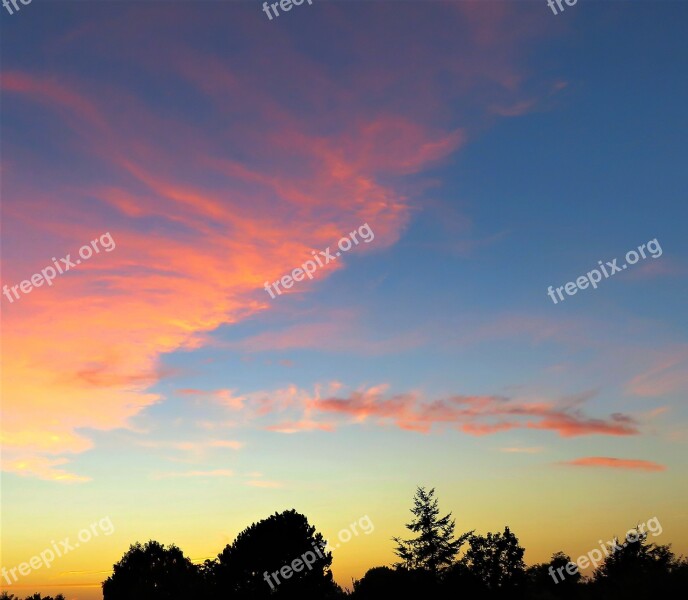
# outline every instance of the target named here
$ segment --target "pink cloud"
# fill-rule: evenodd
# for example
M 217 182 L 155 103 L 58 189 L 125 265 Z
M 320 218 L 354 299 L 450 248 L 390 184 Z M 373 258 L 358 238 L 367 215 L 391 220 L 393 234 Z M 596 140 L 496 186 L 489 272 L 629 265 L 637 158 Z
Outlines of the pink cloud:
M 688 350 L 683 345 L 670 352 L 664 352 L 656 358 L 652 367 L 646 371 L 633 377 L 626 386 L 626 391 L 634 395 L 654 398 L 677 393 L 685 392 L 688 388 Z
M 300 323 L 281 329 L 264 332 L 235 342 L 223 344 L 223 347 L 250 352 L 316 348 L 336 352 L 349 352 L 375 356 L 412 349 L 424 345 L 429 339 L 427 332 L 416 330 L 394 334 L 388 337 L 376 337 L 365 327 L 360 324 L 360 315 L 352 310 L 327 310 L 313 322 Z
M 627 278 L 630 280 L 645 280 L 663 277 L 676 277 L 686 274 L 686 268 L 676 263 L 670 257 L 661 256 L 661 260 L 655 259 L 646 260 L 634 266 L 632 270 L 629 270 Z
M 80 28 L 52 43 L 56 65 L 71 65 L 69 52 L 84 46 L 96 56 L 117 57 L 124 72 L 137 72 L 134 78 L 99 77 L 79 78 L 59 69 L 48 74 L 38 68 L 3 73 L 2 92 L 9 102 L 20 101 L 27 120 L 55 122 L 66 134 L 59 139 L 66 161 L 84 168 L 52 177 L 53 165 L 36 144 L 32 154 L 3 168 L 3 215 L 7 246 L 25 249 L 24 240 L 34 241 L 20 259 L 3 264 L 3 283 L 15 284 L 41 269 L 51 256 L 67 254 L 107 228 L 117 242 L 116 250 L 3 308 L 3 342 L 14 351 L 2 358 L 4 469 L 64 481 L 61 455 L 82 453 L 94 445 L 86 431 L 132 428 L 132 418 L 164 398 L 147 390 L 159 379 L 162 354 L 201 347 L 212 330 L 273 308 L 262 284 L 278 279 L 308 258 L 312 249 L 323 249 L 366 221 L 375 232 L 375 242 L 359 252 L 378 252 L 395 244 L 408 226 L 417 198 L 410 197 L 401 177 L 442 163 L 465 144 L 477 113 L 489 119 L 489 105 L 518 103 L 523 79 L 516 50 L 535 33 L 529 28 L 512 29 L 513 18 L 528 24 L 516 9 L 441 9 L 440 18 L 425 13 L 411 25 L 437 44 L 395 44 L 355 29 L 332 44 L 340 44 L 354 67 L 336 73 L 301 50 L 283 33 L 271 27 L 269 45 L 258 36 L 250 36 L 241 61 L 205 55 L 192 44 L 183 45 L 181 32 L 199 25 L 181 6 L 163 14 L 135 9 L 123 19 Z M 130 87 L 138 78 L 174 84 L 208 110 L 200 120 L 150 101 L 150 91 Z M 216 390 L 209 397 L 240 413 L 249 402 L 259 417 L 303 401 L 298 395 L 236 397 L 231 390 Z M 405 400 L 398 425 L 407 428 L 427 428 L 432 418 L 419 416 Z M 414 335 L 407 339 L 379 341 L 379 350 L 418 343 Z M 387 22 L 388 13 L 376 7 L 370 15 L 373 30 Z M 282 348 L 295 347 L 297 331 L 287 331 L 281 341 Z M 318 282 L 347 264 L 343 260 L 318 273 Z M 444 52 L 443 37 L 462 42 L 451 53 Z M 485 94 L 485 82 L 499 82 L 496 98 Z M 9 157 L 18 140 L 2 139 Z M 400 400 L 391 399 L 387 408 L 390 420 Z M 156 25 L 155 45 L 148 43 L 151 23 Z M 245 342 L 257 348 L 268 342 L 259 338 Z M 221 31 L 222 23 L 204 23 L 212 30 Z M 457 38 L 457 25 L 472 34 Z M 472 98 L 458 107 L 453 100 Z
M 266 427 L 267 430 L 282 433 L 295 433 L 305 431 L 312 431 L 316 430 L 325 431 L 333 431 L 335 427 L 333 424 L 304 419 L 299 421 L 286 421 Z
M 234 390 L 226 389 L 204 390 L 189 388 L 184 388 L 176 390 L 179 395 L 200 398 L 207 398 L 234 410 L 238 411 L 243 409 L 246 398 L 242 396 L 236 395 Z
M 303 411 L 304 419 L 267 426 L 270 430 L 289 433 L 317 429 L 330 430 L 335 426 L 368 423 L 378 426 L 393 426 L 406 430 L 430 433 L 435 427 L 450 426 L 471 435 L 482 436 L 515 429 L 534 429 L 556 432 L 561 438 L 589 435 L 627 436 L 639 434 L 637 421 L 630 416 L 615 412 L 605 419 L 587 416 L 580 407 L 591 397 L 591 392 L 555 401 L 534 401 L 514 400 L 500 396 L 468 396 L 456 395 L 443 399 L 428 401 L 417 392 L 389 395 L 389 385 L 380 385 L 352 392 L 345 396 L 321 395 L 322 390 L 310 396 L 303 391 L 291 393 L 298 401 L 290 404 L 289 409 Z M 339 417 L 338 421 L 319 422 L 317 415 Z M 270 393 L 262 392 L 255 397 L 270 397 Z M 262 415 L 269 415 L 273 411 L 263 411 Z

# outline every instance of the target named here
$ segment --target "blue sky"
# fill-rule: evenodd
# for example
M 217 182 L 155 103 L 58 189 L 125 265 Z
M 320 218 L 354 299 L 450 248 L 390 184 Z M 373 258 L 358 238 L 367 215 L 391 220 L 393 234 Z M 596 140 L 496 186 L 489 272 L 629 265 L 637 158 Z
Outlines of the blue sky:
M 3 285 L 13 286 L 105 231 L 110 231 L 118 247 L 11 303 L 3 296 L 4 361 L 3 380 L 3 546 L 12 565 L 92 519 L 110 515 L 117 531 L 89 554 L 66 559 L 57 573 L 34 573 L 25 585 L 74 589 L 74 598 L 95 599 L 101 577 L 136 538 L 178 543 L 194 560 L 213 556 L 244 527 L 278 509 L 296 507 L 327 534 L 368 513 L 376 534 L 343 547 L 333 566 L 339 582 L 392 560 L 390 536 L 399 535 L 415 485 L 437 486 L 443 508 L 453 510 L 463 530 L 513 527 L 534 563 L 561 549 L 576 555 L 601 538 L 656 515 L 677 552 L 688 550 L 685 520 L 688 365 L 686 333 L 686 62 L 685 25 L 688 7 L 680 2 L 580 2 L 555 17 L 543 2 L 313 2 L 269 22 L 256 2 L 32 2 L 15 15 L 2 14 Z M 366 222 L 376 237 L 273 300 L 262 282 L 274 281 Z M 664 251 L 554 305 L 546 292 L 655 238 Z

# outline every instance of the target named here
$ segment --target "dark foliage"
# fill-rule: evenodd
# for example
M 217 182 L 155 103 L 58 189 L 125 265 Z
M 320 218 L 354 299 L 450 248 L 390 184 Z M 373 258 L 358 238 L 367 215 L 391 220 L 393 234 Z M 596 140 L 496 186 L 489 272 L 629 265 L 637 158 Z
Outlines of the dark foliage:
M 50 596 L 42 596 L 38 593 L 25 597 L 24 600 L 66 600 L 62 594 L 58 594 L 54 597 Z M 0 595 L 0 600 L 21 600 L 20 596 L 16 596 L 7 592 L 2 592 Z
M 103 584 L 103 592 L 104 600 L 185 600 L 191 597 L 199 588 L 201 580 L 197 567 L 174 545 L 167 548 L 155 541 L 150 541 L 144 545 L 137 543 L 131 546 L 129 550 L 113 568 L 113 574 Z
M 453 564 L 455 557 L 459 551 L 461 546 L 470 535 L 470 532 L 454 540 L 455 521 L 451 517 L 451 513 L 440 518 L 439 513 L 439 507 L 434 488 L 428 491 L 422 487 L 418 487 L 414 499 L 414 505 L 411 511 L 415 518 L 405 527 L 417 536 L 409 539 L 393 538 L 397 545 L 395 552 L 402 560 L 394 566 L 408 570 L 427 570 L 436 575 Z
M 527 597 L 536 600 L 573 600 L 581 597 L 581 575 L 577 568 L 573 576 L 567 573 L 564 579 L 557 576 L 557 569 L 563 574 L 567 566 L 572 562 L 570 557 L 562 552 L 556 552 L 549 562 L 531 566 L 526 571 L 528 592 Z
M 439 584 L 437 578 L 428 571 L 420 569 L 410 570 L 402 567 L 394 569 L 387 567 L 376 567 L 368 571 L 361 580 L 354 581 L 354 588 L 353 597 L 358 598 L 376 600 L 380 598 L 422 598 L 433 597 L 433 593 L 439 593 Z
M 423 535 L 411 540 L 393 539 L 398 543 L 395 553 L 403 559 L 393 567 L 373 567 L 359 580 L 354 582 L 352 596 L 356 599 L 369 599 L 381 597 L 406 598 L 419 597 L 425 600 L 446 600 L 460 598 L 478 598 L 485 600 L 605 600 L 613 598 L 639 598 L 646 597 L 667 598 L 684 595 L 688 585 L 688 559 L 674 556 L 669 545 L 655 545 L 647 542 L 647 534 L 636 530 L 635 541 L 617 545 L 619 549 L 605 557 L 589 578 L 583 578 L 569 556 L 561 552 L 555 553 L 549 562 L 526 568 L 523 559 L 525 550 L 507 526 L 503 532 L 489 533 L 485 536 L 470 534 L 460 537 L 461 542 L 467 536 L 468 546 L 463 556 L 451 561 L 435 561 L 434 565 L 427 560 L 435 548 L 454 548 L 430 541 L 435 536 L 427 533 L 435 530 L 441 534 L 443 528 L 438 523 L 450 524 L 453 537 L 453 523 L 448 515 L 440 521 L 433 489 L 428 493 L 419 487 L 412 511 L 416 519 L 408 528 Z M 565 573 L 565 577 L 557 577 L 557 572 Z
M 620 544 L 603 559 L 590 578 L 582 578 L 571 558 L 562 552 L 555 553 L 549 562 L 524 567 L 524 549 L 508 526 L 501 532 L 478 535 L 471 532 L 454 539 L 454 522 L 450 514 L 440 517 L 434 490 L 418 489 L 414 498 L 413 519 L 406 527 L 417 536 L 407 540 L 396 538 L 396 553 L 403 561 L 393 566 L 371 567 L 346 595 L 333 581 L 331 570 L 332 555 L 322 549 L 325 541 L 304 516 L 293 510 L 277 513 L 247 528 L 213 560 L 194 566 L 176 546 L 165 547 L 156 542 L 133 545 L 114 568 L 113 575 L 103 583 L 104 600 L 220 600 L 277 599 L 324 600 L 346 596 L 364 600 L 383 598 L 421 598 L 429 600 L 453 600 L 460 597 L 491 600 L 606 600 L 610 598 L 671 597 L 682 595 L 688 584 L 688 559 L 675 556 L 669 545 L 656 545 L 648 542 L 646 533 L 636 532 L 636 541 Z M 311 568 L 292 568 L 288 578 L 280 573 L 284 567 L 295 566 L 309 552 Z M 60 594 L 55 599 L 34 594 L 24 600 L 65 600 Z M 0 600 L 22 600 L 5 592 Z M 458 554 L 464 541 L 469 542 L 462 557 Z M 267 577 L 278 575 L 279 583 Z
M 461 561 L 482 585 L 484 591 L 494 598 L 523 598 L 526 578 L 523 557 L 526 550 L 519 545 L 517 537 L 510 531 L 509 527 L 505 527 L 504 533 L 488 533 L 487 536 L 473 535 L 469 536 L 469 548 Z
M 620 549 L 608 556 L 595 572 L 592 587 L 595 593 L 595 598 L 652 596 L 662 598 L 668 596 L 688 583 L 688 559 L 677 558 L 671 550 L 670 545 L 657 545 L 647 542 L 647 534 L 636 530 L 637 541 L 633 543 L 622 543 L 615 539 Z
M 194 565 L 175 545 L 168 548 L 152 540 L 145 545 L 135 544 L 114 567 L 113 575 L 103 583 L 104 600 L 186 600 L 190 598 L 251 600 L 289 598 L 297 597 L 303 600 L 316 600 L 340 597 L 343 591 L 333 582 L 331 570 L 332 554 L 324 551 L 325 541 L 303 515 L 292 510 L 274 515 L 250 526 L 239 534 L 234 542 L 226 547 L 215 560 L 207 560 L 201 565 Z M 280 571 L 286 567 L 291 567 L 287 577 Z
M 274 515 L 250 526 L 239 534 L 233 544 L 226 546 L 215 561 L 207 561 L 205 566 L 206 578 L 210 583 L 211 597 L 247 599 L 300 597 L 305 600 L 336 597 L 340 590 L 333 581 L 331 570 L 332 554 L 321 549 L 326 544 L 321 534 L 316 532 L 304 515 L 291 510 Z M 279 573 L 280 569 L 302 559 L 305 554 L 309 558 L 309 567 L 299 564 L 300 571 L 292 571 L 287 579 Z M 276 573 L 279 583 L 271 575 Z

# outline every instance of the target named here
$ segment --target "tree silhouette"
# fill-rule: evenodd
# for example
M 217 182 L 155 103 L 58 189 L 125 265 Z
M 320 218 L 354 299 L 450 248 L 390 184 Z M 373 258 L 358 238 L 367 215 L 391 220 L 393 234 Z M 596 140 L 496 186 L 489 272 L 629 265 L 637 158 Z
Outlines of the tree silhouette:
M 439 518 L 439 509 L 434 488 L 426 492 L 425 487 L 418 487 L 414 497 L 414 506 L 411 511 L 415 518 L 405 526 L 412 532 L 418 534 L 415 538 L 408 539 L 392 538 L 398 544 L 395 553 L 402 559 L 395 566 L 410 569 L 424 569 L 435 575 L 452 564 L 461 546 L 472 533 L 464 534 L 455 540 L 454 536 L 455 522 L 449 513 L 443 517 Z
M 232 544 L 226 546 L 215 561 L 207 561 L 204 570 L 212 584 L 211 597 L 249 599 L 298 597 L 304 599 L 324 599 L 340 595 L 340 590 L 333 580 L 331 570 L 332 554 L 323 550 L 326 541 L 308 522 L 307 518 L 293 510 L 288 510 L 255 523 L 240 533 Z M 289 567 L 288 577 L 281 571 L 285 567 Z
M 113 566 L 113 573 L 103 584 L 103 592 L 104 600 L 186 600 L 194 596 L 201 583 L 201 579 L 198 570 L 177 546 L 172 545 L 168 548 L 153 540 L 143 545 L 139 543 L 133 544 L 120 561 Z
M 458 597 L 467 598 L 484 598 L 487 592 L 486 587 L 482 581 L 465 563 L 460 561 L 455 563 L 442 573 L 441 582 L 441 587 L 443 591 L 442 598 L 451 598 L 452 600 Z
M 51 596 L 43 596 L 39 593 L 35 593 L 35 594 L 25 597 L 25 600 L 66 600 L 63 594 L 57 594 L 54 598 Z M 0 600 L 21 600 L 21 598 L 5 591 L 0 594 Z
M 598 596 L 619 596 L 623 595 L 634 596 L 645 594 L 660 596 L 679 589 L 675 585 L 680 574 L 685 582 L 687 566 L 685 559 L 676 558 L 669 545 L 656 545 L 647 542 L 647 534 L 635 529 L 634 541 L 621 542 L 614 536 L 614 551 L 607 556 L 594 574 L 594 588 Z
M 503 533 L 488 533 L 487 536 L 473 535 L 469 536 L 469 547 L 464 557 L 463 561 L 493 595 L 515 597 L 522 592 L 525 581 L 525 565 L 523 560 L 524 548 L 519 545 L 518 539 L 507 526 Z
M 529 593 L 528 597 L 533 599 L 548 598 L 564 598 L 568 599 L 578 597 L 581 591 L 580 581 L 582 577 L 577 568 L 573 575 L 567 573 L 566 568 L 572 561 L 570 557 L 562 552 L 556 552 L 549 562 L 530 566 L 526 571 Z
M 611 598 L 635 598 L 651 595 L 658 598 L 680 596 L 688 586 L 688 559 L 674 556 L 669 545 L 648 544 L 647 534 L 636 530 L 636 542 L 620 543 L 615 537 L 615 550 L 606 549 L 607 556 L 590 578 L 584 578 L 577 572 L 554 579 L 552 573 L 558 573 L 573 561 L 563 552 L 555 553 L 549 562 L 524 568 L 524 550 L 508 526 L 501 532 L 479 536 L 471 532 L 454 539 L 455 524 L 450 513 L 441 518 L 434 491 L 419 487 L 414 495 L 413 520 L 407 527 L 417 536 L 408 540 L 394 539 L 398 545 L 395 553 L 403 559 L 393 567 L 372 567 L 359 581 L 353 581 L 352 599 L 372 600 L 381 597 L 450 600 L 460 597 L 488 600 L 604 600 Z M 248 527 L 214 559 L 195 567 L 176 546 L 165 547 L 155 541 L 132 545 L 103 584 L 104 600 L 301 600 L 331 600 L 345 595 L 333 581 L 331 570 L 332 554 L 323 550 L 324 539 L 301 513 L 290 510 L 275 514 Z M 469 543 L 465 555 L 457 562 L 458 549 L 467 538 Z M 2 592 L 0 600 L 21 600 L 8 592 Z M 53 600 L 36 594 L 24 600 Z M 65 600 L 59 594 L 54 600 Z
M 382 597 L 401 598 L 411 598 L 415 597 L 426 598 L 433 598 L 438 589 L 437 580 L 429 571 L 419 570 L 410 571 L 404 568 L 393 569 L 385 566 L 373 568 L 367 571 L 363 578 L 353 582 L 353 597 L 367 600 L 377 600 Z

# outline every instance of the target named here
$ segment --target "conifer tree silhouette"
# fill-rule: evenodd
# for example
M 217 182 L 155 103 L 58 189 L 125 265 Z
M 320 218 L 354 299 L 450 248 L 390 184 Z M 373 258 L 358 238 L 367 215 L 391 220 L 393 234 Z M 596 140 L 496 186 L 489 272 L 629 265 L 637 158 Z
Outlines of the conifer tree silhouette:
M 422 569 L 436 575 L 452 564 L 461 546 L 473 532 L 466 533 L 454 540 L 455 521 L 452 517 L 451 512 L 441 518 L 434 487 L 427 492 L 424 487 L 418 487 L 414 497 L 414 505 L 411 511 L 415 518 L 405 527 L 418 536 L 409 539 L 393 538 L 397 545 L 394 553 L 402 560 L 394 566 L 410 569 Z

